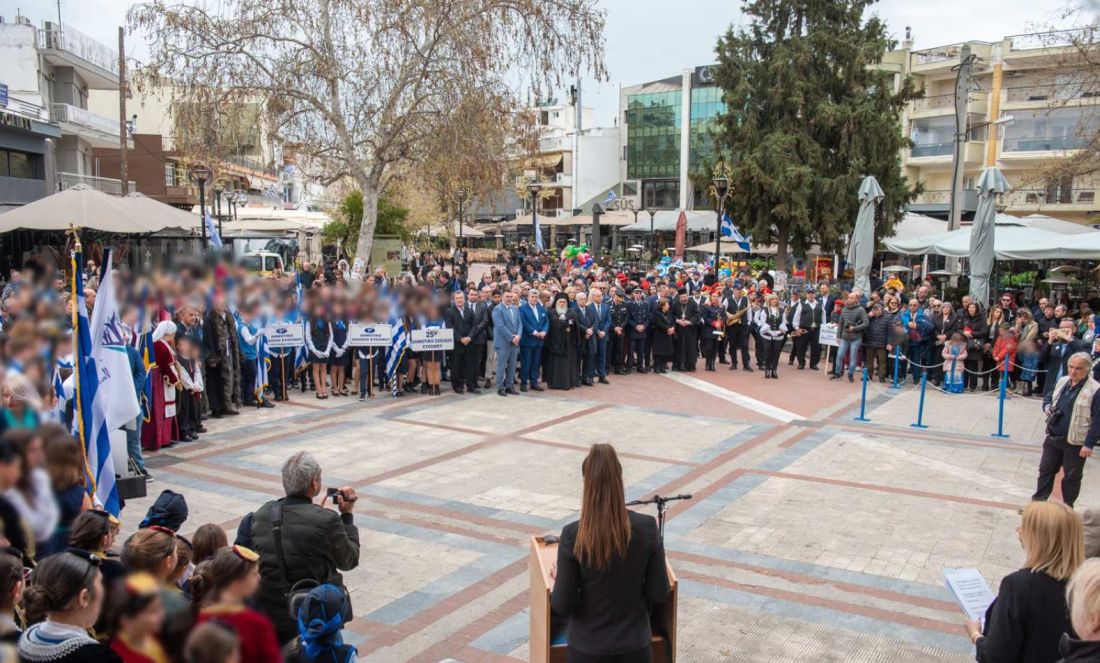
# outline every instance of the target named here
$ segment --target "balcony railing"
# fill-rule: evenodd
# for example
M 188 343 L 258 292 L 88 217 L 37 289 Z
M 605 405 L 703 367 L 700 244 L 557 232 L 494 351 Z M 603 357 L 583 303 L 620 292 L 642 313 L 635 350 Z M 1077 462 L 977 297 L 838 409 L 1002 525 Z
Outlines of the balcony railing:
M 912 108 L 913 112 L 917 112 L 941 109 L 952 109 L 954 106 L 954 94 L 928 96 L 912 101 Z
M 27 117 L 31 117 L 40 120 L 48 121 L 49 116 L 46 108 L 37 104 L 25 101 L 9 95 L 8 103 L 6 109 L 7 110 Z
M 1078 44 L 1089 44 L 1095 42 L 1098 36 L 1096 28 L 1086 27 L 1085 28 L 1061 30 L 1048 32 L 1017 35 L 1006 37 L 1010 44 L 1010 50 L 1015 51 L 1072 46 Z
M 78 184 L 83 184 L 105 193 L 116 195 L 121 195 L 121 180 L 117 179 L 105 178 L 91 176 L 74 173 L 57 172 L 57 182 L 58 190 L 62 191 Z M 133 192 L 137 191 L 135 182 L 128 182 L 128 191 Z
M 116 137 L 120 137 L 120 130 L 119 123 L 115 120 L 69 104 L 53 103 L 50 107 L 50 121 L 56 123 L 68 123 Z
M 940 143 L 933 143 L 917 144 L 912 147 L 911 152 L 911 158 L 923 157 L 952 155 L 954 148 L 954 142 L 944 142 Z
M 1012 102 L 1045 101 L 1052 101 L 1056 102 L 1090 98 L 1100 98 L 1100 87 L 1094 82 L 1080 82 L 1078 83 L 1056 84 L 1010 87 L 1006 88 L 1007 101 Z
M 1010 207 L 1015 206 L 1041 206 L 1045 207 L 1055 205 L 1093 205 L 1097 199 L 1097 190 L 1092 188 L 1068 189 L 1055 188 L 1053 189 L 1022 189 L 1006 192 L 1002 197 L 1002 202 Z
M 914 51 L 911 55 L 914 61 L 917 65 L 921 65 L 950 60 L 958 60 L 963 44 L 959 43 L 918 51 Z
M 50 28 L 38 30 L 39 48 L 66 52 L 113 74 L 117 76 L 119 72 L 118 53 L 101 42 L 92 38 L 69 26 L 59 29 L 56 24 L 49 23 Z
M 261 173 L 272 176 L 277 176 L 277 172 L 275 168 L 258 159 L 250 157 L 237 155 L 222 156 L 222 161 L 246 168 Z
M 949 205 L 951 200 L 951 190 L 926 190 L 921 193 L 914 202 L 917 204 L 926 204 Z M 965 189 L 960 192 L 962 209 L 966 211 L 975 209 L 977 202 L 977 191 L 974 189 Z
M 1015 152 L 1061 151 L 1081 149 L 1087 146 L 1089 142 L 1087 138 L 1074 135 L 1060 136 L 1005 137 L 1003 144 L 1002 153 Z

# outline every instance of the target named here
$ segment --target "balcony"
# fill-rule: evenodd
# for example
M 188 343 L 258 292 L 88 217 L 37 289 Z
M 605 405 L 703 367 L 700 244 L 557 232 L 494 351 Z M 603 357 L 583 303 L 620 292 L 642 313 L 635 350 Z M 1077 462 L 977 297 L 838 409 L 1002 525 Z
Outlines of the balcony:
M 1026 106 L 1036 105 L 1041 106 L 1047 106 L 1082 100 L 1100 100 L 1100 88 L 1094 81 L 1082 82 L 1075 83 L 1036 85 L 1012 87 L 1005 88 L 1006 96 L 1005 106 L 1013 105 Z
M 954 94 L 945 94 L 941 95 L 926 96 L 912 101 L 911 110 L 912 114 L 931 112 L 944 113 L 949 113 L 954 111 Z
M 47 61 L 55 66 L 72 67 L 79 70 L 89 88 L 98 89 L 119 90 L 119 62 L 118 53 L 102 43 L 69 26 L 62 27 L 55 23 L 46 22 L 46 28 L 38 31 L 38 47 Z
M 954 147 L 954 142 L 941 140 L 936 142 L 914 144 L 906 160 L 908 165 L 917 166 L 927 165 L 931 166 L 938 165 L 950 165 L 953 159 Z M 984 159 L 985 142 L 972 140 L 965 144 L 963 154 L 965 163 L 982 163 Z
M 91 176 L 74 173 L 57 172 L 57 182 L 58 190 L 62 191 L 78 184 L 83 184 L 90 187 L 105 193 L 116 195 L 121 195 L 121 180 L 117 179 L 105 178 Z M 137 191 L 136 184 L 132 181 L 128 183 L 128 191 L 133 192 Z
M 1081 149 L 1087 146 L 1089 142 L 1087 138 L 1076 135 L 1060 135 L 1056 136 L 1029 136 L 1005 138 L 1003 144 L 1002 152 L 1006 157 L 1013 153 L 1046 152 L 1062 152 Z
M 1099 35 L 1096 27 L 1079 28 L 1017 35 L 1006 36 L 1002 50 L 1004 60 L 1009 63 L 1015 62 L 1034 66 L 1048 63 L 1065 65 L 1064 61 L 1067 57 L 1078 57 L 1084 51 L 1091 50 Z
M 95 147 L 101 147 L 110 148 L 119 146 L 120 130 L 118 121 L 69 104 L 54 103 L 49 106 L 50 114 L 50 121 L 60 126 L 62 133 L 73 134 L 85 139 Z
M 45 180 L 0 176 L 0 207 L 7 205 L 22 205 L 43 198 L 49 194 Z
M 540 138 L 539 143 L 539 147 L 540 151 L 547 152 L 567 150 L 571 148 L 571 142 L 568 138 L 560 136 L 552 136 L 548 137 Z
M 1099 190 L 1094 188 L 1076 188 L 1068 189 L 1055 187 L 1048 189 L 1020 189 L 1007 192 L 1002 196 L 1002 203 L 1010 209 L 1025 211 L 1051 210 L 1058 211 L 1089 211 L 1098 209 L 1097 203 Z
M 938 212 L 946 211 L 950 209 L 951 194 L 950 190 L 925 190 L 909 205 L 909 211 L 917 213 Z M 977 191 L 973 189 L 961 190 L 961 208 L 963 212 L 971 212 L 977 209 Z

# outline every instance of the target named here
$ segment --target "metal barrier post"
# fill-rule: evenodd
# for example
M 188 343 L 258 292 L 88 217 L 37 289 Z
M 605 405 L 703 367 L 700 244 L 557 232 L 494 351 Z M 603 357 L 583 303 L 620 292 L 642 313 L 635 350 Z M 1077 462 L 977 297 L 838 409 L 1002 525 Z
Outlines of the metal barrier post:
M 925 397 L 927 378 L 927 371 L 923 371 L 921 377 L 921 389 L 918 407 L 918 413 L 917 422 L 911 425 L 911 427 L 922 429 L 928 428 L 928 426 L 923 423 L 923 410 L 925 401 Z
M 900 349 L 896 344 L 894 347 L 894 356 L 893 379 L 890 389 L 896 389 L 900 388 L 898 379 L 899 375 L 900 357 Z
M 862 373 L 862 389 L 860 411 L 859 416 L 855 418 L 855 421 L 866 422 L 870 421 L 865 415 L 868 380 L 868 372 L 865 366 Z
M 1011 436 L 1004 433 L 1003 423 L 1004 421 L 1004 402 L 1006 398 L 1007 381 L 1007 360 L 1006 358 L 1005 369 L 1002 374 L 999 392 L 998 425 L 997 433 L 991 435 L 995 438 L 1006 439 Z

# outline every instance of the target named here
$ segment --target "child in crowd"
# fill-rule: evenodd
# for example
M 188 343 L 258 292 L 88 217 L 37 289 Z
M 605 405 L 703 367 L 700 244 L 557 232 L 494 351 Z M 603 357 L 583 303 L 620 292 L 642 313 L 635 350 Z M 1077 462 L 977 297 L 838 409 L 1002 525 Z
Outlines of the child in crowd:
M 944 377 L 944 390 L 950 393 L 962 393 L 964 389 L 964 363 L 967 357 L 966 338 L 959 332 L 954 332 L 944 347 L 942 352 Z

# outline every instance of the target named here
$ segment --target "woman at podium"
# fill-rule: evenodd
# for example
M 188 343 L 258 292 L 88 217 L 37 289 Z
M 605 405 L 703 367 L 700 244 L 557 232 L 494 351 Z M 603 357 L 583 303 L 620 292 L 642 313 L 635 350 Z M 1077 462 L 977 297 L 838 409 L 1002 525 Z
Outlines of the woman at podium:
M 670 588 L 662 540 L 654 517 L 630 511 L 626 508 L 621 466 L 613 447 L 608 444 L 594 444 L 582 464 L 583 494 L 580 520 L 565 526 L 560 537 L 551 602 L 553 611 L 568 618 L 568 663 L 648 663 L 651 659 L 651 628 L 649 607 L 667 600 Z

